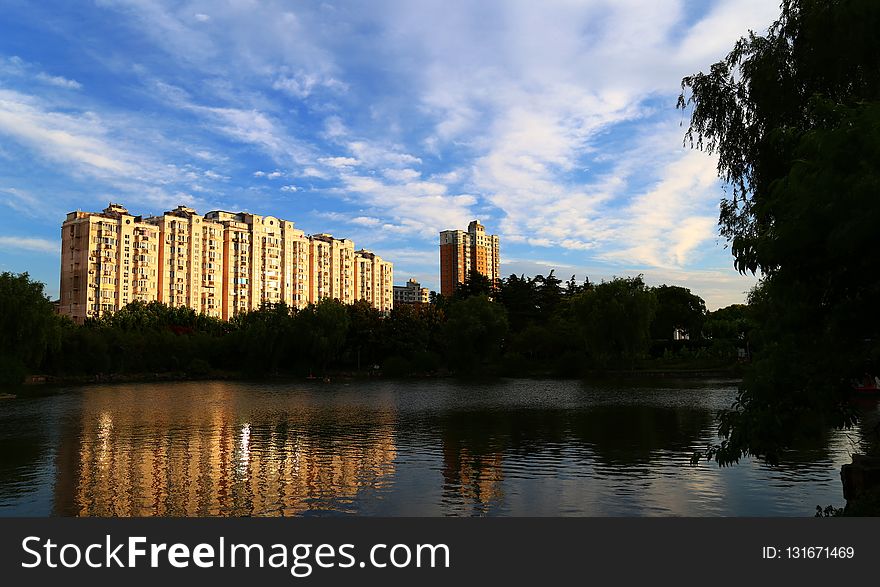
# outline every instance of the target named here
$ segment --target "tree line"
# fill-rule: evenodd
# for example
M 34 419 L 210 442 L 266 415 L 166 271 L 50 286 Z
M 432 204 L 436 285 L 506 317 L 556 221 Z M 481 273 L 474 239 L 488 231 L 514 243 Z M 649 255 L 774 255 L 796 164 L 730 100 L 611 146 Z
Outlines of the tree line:
M 601 283 L 562 281 L 551 272 L 549 276 L 511 276 L 494 284 L 475 272 L 450 297 L 435 296 L 429 304 L 399 305 L 385 315 L 362 300 L 348 306 L 330 298 L 300 310 L 282 304 L 266 305 L 225 322 L 184 307 L 170 307 L 158 302 L 133 302 L 116 312 L 78 325 L 55 312 L 41 285 L 24 274 L 0 274 L 0 356 L 3 384 L 19 383 L 29 374 L 69 377 L 114 374 L 170 373 L 201 377 L 223 374 L 250 376 L 324 376 L 331 373 L 380 374 L 390 376 L 445 374 L 522 376 L 536 374 L 576 378 L 588 372 L 657 366 L 730 365 L 745 345 L 751 328 L 746 306 L 734 306 L 707 313 L 704 301 L 683 286 L 648 287 L 640 277 L 617 278 Z

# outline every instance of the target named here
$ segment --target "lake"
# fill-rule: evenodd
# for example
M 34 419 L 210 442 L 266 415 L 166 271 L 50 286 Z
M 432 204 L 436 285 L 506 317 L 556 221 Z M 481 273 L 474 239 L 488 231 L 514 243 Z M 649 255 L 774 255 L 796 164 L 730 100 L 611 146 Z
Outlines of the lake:
M 0 401 L 0 516 L 285 516 L 308 515 L 436 516 L 813 516 L 817 505 L 844 506 L 839 470 L 872 439 L 867 430 L 880 419 L 876 402 L 867 405 L 866 423 L 854 430 L 833 432 L 787 455 L 776 468 L 749 459 L 726 469 L 711 463 L 689 464 L 692 453 L 715 441 L 715 416 L 735 398 L 736 382 L 723 380 L 668 380 L 586 383 L 575 381 L 507 380 L 477 383 L 442 379 L 405 381 L 289 382 L 192 382 L 95 385 L 50 391 L 40 396 Z

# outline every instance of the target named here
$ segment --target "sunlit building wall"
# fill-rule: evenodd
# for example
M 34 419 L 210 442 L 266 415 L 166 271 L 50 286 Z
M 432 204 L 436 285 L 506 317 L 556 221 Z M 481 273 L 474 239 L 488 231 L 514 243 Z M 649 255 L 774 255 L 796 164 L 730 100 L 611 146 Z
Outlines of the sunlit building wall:
M 427 304 L 430 300 L 430 290 L 427 288 L 422 288 L 420 283 L 411 277 L 407 282 L 405 286 L 393 286 L 393 296 L 394 304 Z
M 500 279 L 500 242 L 498 236 L 486 234 L 485 227 L 477 220 L 470 222 L 467 231 L 457 230 L 448 230 L 440 232 L 440 259 L 441 293 L 447 296 L 454 294 L 456 286 L 464 282 L 472 269 L 487 277 L 494 284 Z
M 323 233 L 310 236 L 310 300 L 314 303 L 326 298 L 335 299 L 343 303 L 350 304 L 355 301 L 354 266 L 354 243 L 348 239 L 336 239 L 332 235 Z
M 327 234 L 307 235 L 291 222 L 270 216 L 214 210 L 202 217 L 192 208 L 180 206 L 159 216 L 144 218 L 132 215 L 121 205 L 112 204 L 101 213 L 70 212 L 62 226 L 61 287 L 59 311 L 78 322 L 116 311 L 131 301 L 159 301 L 172 306 L 185 306 L 207 315 L 228 319 L 240 313 L 257 309 L 263 304 L 285 303 L 299 309 L 328 297 L 349 305 L 362 296 L 356 283 L 354 243 L 348 239 L 338 239 Z M 371 304 L 385 312 L 392 307 L 392 264 L 375 256 L 375 285 L 370 288 Z
M 383 312 L 388 312 L 392 309 L 394 301 L 393 290 L 393 265 L 374 253 L 363 249 L 356 252 L 354 261 L 355 271 L 354 281 L 355 285 L 355 296 L 357 300 L 366 300 L 373 307 Z
M 222 310 L 223 226 L 199 216 L 194 209 L 179 205 L 175 210 L 167 212 L 161 216 L 148 218 L 144 221 L 158 227 L 161 246 L 159 248 L 159 265 L 158 300 L 170 306 L 182 306 L 192 308 L 209 316 L 222 317 Z
M 132 215 L 121 205 L 111 204 L 100 213 L 75 211 L 68 214 L 62 226 L 61 270 L 59 311 L 78 322 L 118 310 L 132 301 L 150 302 L 158 299 L 159 262 L 159 228 L 143 221 L 141 217 Z

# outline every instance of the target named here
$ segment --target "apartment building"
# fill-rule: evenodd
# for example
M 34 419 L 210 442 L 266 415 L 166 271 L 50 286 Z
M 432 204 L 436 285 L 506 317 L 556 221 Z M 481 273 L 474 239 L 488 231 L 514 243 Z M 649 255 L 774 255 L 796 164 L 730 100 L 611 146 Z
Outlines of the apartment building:
M 303 308 L 311 301 L 309 294 L 310 274 L 310 241 L 303 231 L 295 228 L 293 223 L 271 216 L 262 216 L 249 213 L 234 213 L 222 211 L 212 211 L 205 215 L 206 219 L 218 224 L 222 228 L 223 241 L 222 250 L 223 268 L 222 277 L 225 288 L 222 303 L 222 317 L 227 320 L 238 313 L 253 310 L 265 303 L 277 304 L 283 302 L 292 307 Z
M 484 227 L 477 219 L 469 223 L 468 230 L 448 230 L 440 232 L 440 260 L 441 294 L 452 295 L 457 285 L 464 282 L 471 270 L 475 270 L 495 282 L 500 279 L 500 263 L 499 236 L 487 234 Z
M 337 239 L 326 233 L 313 235 L 309 238 L 310 252 L 310 298 L 314 303 L 325 298 L 337 299 L 344 303 L 349 304 L 355 302 L 354 271 L 354 243 L 348 239 Z
M 194 209 L 179 205 L 175 210 L 167 212 L 161 216 L 145 218 L 144 222 L 155 226 L 159 229 L 158 280 L 158 299 L 171 306 L 186 306 L 213 317 L 222 317 L 221 299 L 223 258 L 222 241 L 223 227 L 198 215 Z
M 101 213 L 70 212 L 62 226 L 61 293 L 59 311 L 78 322 L 118 310 L 131 301 L 159 301 L 169 305 L 189 307 L 207 315 L 228 319 L 239 313 L 257 309 L 264 303 L 283 303 L 300 309 L 323 298 L 339 299 L 344 304 L 367 298 L 378 310 L 387 311 L 392 307 L 392 264 L 366 251 L 378 285 L 359 290 L 356 286 L 355 247 L 351 240 L 333 238 L 330 234 L 307 235 L 292 222 L 273 217 L 241 212 L 213 211 L 201 216 L 192 208 L 180 206 L 159 216 L 145 218 L 132 215 L 122 205 L 112 204 Z
M 411 277 L 407 282 L 405 286 L 393 286 L 393 299 L 395 305 L 402 304 L 426 304 L 430 302 L 430 290 L 427 288 L 422 288 L 420 283 Z
M 142 217 L 132 215 L 121 205 L 112 203 L 100 213 L 75 211 L 68 214 L 62 228 L 61 277 L 59 311 L 81 323 L 85 318 L 115 311 L 132 301 L 150 302 L 159 299 L 159 255 L 160 243 L 158 227 L 144 221 Z
M 379 256 L 372 252 L 363 249 L 355 252 L 354 261 L 354 279 L 356 300 L 366 300 L 375 308 L 385 312 L 390 311 L 394 305 L 393 288 L 393 267 L 391 263 L 384 260 Z

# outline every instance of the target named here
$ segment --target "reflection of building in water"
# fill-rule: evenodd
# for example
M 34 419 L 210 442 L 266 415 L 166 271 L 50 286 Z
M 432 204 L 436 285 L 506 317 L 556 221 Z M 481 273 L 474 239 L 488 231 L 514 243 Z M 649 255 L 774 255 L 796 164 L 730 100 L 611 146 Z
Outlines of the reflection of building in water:
M 503 477 L 502 464 L 503 456 L 501 452 L 474 453 L 467 448 L 445 438 L 443 449 L 443 474 L 445 487 L 447 491 L 455 492 L 465 499 L 479 506 L 488 506 L 492 502 L 499 502 L 503 496 L 502 483 Z
M 316 421 L 323 415 L 315 409 L 300 411 L 295 417 L 283 415 L 242 422 L 244 411 L 222 385 L 204 386 L 196 399 L 176 400 L 174 393 L 164 393 L 136 406 L 124 406 L 115 395 L 97 392 L 86 397 L 79 430 L 71 430 L 58 457 L 59 471 L 56 492 L 56 514 L 92 516 L 165 516 L 292 515 L 314 509 L 344 509 L 363 488 L 382 486 L 393 476 L 396 453 L 392 412 L 369 413 L 370 420 L 347 429 L 329 429 Z

